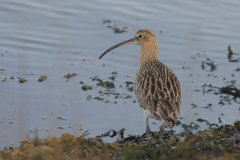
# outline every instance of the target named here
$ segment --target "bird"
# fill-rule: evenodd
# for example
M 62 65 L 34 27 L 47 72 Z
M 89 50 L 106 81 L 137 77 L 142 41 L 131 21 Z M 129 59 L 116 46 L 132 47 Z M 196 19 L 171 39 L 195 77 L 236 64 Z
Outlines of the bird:
M 100 59 L 107 53 L 112 50 L 123 45 L 135 43 L 141 45 L 141 51 L 139 59 L 139 69 L 136 75 L 134 84 L 135 88 L 135 94 L 138 102 L 145 116 L 146 120 L 146 126 L 147 142 L 149 145 L 150 126 L 149 128 L 148 118 L 153 118 L 164 122 L 160 128 L 160 138 L 162 138 L 165 129 L 165 125 L 171 129 L 176 125 L 178 121 L 180 116 L 181 100 L 181 89 L 179 80 L 175 74 L 172 69 L 171 69 L 162 62 L 160 60 L 158 56 L 158 43 L 157 38 L 153 31 L 146 29 L 140 29 L 133 38 L 113 46 L 104 52 L 99 58 Z

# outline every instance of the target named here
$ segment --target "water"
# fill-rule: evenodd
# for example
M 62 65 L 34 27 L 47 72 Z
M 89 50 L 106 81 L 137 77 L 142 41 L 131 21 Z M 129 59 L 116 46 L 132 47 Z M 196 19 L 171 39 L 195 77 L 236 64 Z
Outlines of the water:
M 116 49 L 105 56 L 99 61 L 98 57 L 109 47 L 133 37 L 138 30 L 145 28 L 153 30 L 157 35 L 159 46 L 159 56 L 161 61 L 173 69 L 179 80 L 182 88 L 182 95 L 181 122 L 187 124 L 194 122 L 200 125 L 200 130 L 208 126 L 204 122 L 200 123 L 195 120 L 201 118 L 207 119 L 210 123 L 217 122 L 219 117 L 230 123 L 240 116 L 239 107 L 239 99 L 229 104 L 222 105 L 218 104 L 220 96 L 210 93 L 202 94 L 203 84 L 212 84 L 219 87 L 231 84 L 230 80 L 236 80 L 235 86 L 239 88 L 239 73 L 233 70 L 239 67 L 239 62 L 232 63 L 227 60 L 227 46 L 231 45 L 236 54 L 240 52 L 239 40 L 240 16 L 239 12 L 240 2 L 232 0 L 228 1 L 181 1 L 114 1 L 31 1 L 27 0 L 13 1 L 1 1 L 0 10 L 0 26 L 1 30 L 0 37 L 0 80 L 7 78 L 5 82 L 0 82 L 0 146 L 18 146 L 20 141 L 26 139 L 26 133 L 33 137 L 34 128 L 38 128 L 38 134 L 40 138 L 59 136 L 64 132 L 69 132 L 79 137 L 84 131 L 89 130 L 91 138 L 112 129 L 116 130 L 126 128 L 125 134 L 143 134 L 145 130 L 145 119 L 140 108 L 137 103 L 132 103 L 136 99 L 134 93 L 128 90 L 124 81 L 133 81 L 139 66 L 138 60 L 141 47 L 137 45 L 129 45 Z M 92 99 L 100 95 L 99 90 L 106 91 L 104 87 L 97 86 L 98 81 L 92 81 L 91 77 L 97 76 L 105 81 L 110 77 L 115 70 L 117 72 L 115 79 L 115 91 L 121 93 L 122 97 L 130 94 L 131 98 L 117 98 L 112 94 L 103 94 L 104 101 Z M 217 69 L 211 72 L 209 67 L 202 71 L 201 64 L 209 57 L 217 65 Z M 162 122 L 152 119 L 149 126 L 153 131 L 157 131 Z M 80 81 L 84 81 L 88 85 L 94 86 L 92 90 L 82 91 Z M 111 27 L 126 28 L 124 33 L 114 33 Z M 77 73 L 78 75 L 67 80 L 63 76 L 69 73 Z M 42 75 L 47 75 L 47 80 L 39 83 L 38 78 Z M 178 133 L 184 130 L 181 125 L 174 128 Z M 17 76 L 28 80 L 24 83 L 19 83 Z M 201 108 L 209 103 L 213 105 L 209 108 Z M 103 23 L 103 19 L 109 19 L 111 23 Z M 191 103 L 197 104 L 197 108 L 192 108 Z M 87 100 L 88 95 L 94 97 Z M 114 139 L 106 139 L 106 141 L 113 141 Z M 109 103 L 103 102 L 109 99 Z M 9 78 L 14 75 L 14 79 Z

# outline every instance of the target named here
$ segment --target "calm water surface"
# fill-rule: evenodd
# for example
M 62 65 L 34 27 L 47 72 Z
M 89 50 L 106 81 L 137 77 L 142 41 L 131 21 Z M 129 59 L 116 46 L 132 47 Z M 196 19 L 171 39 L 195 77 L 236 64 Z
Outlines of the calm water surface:
M 210 84 L 220 87 L 231 84 L 231 80 L 235 80 L 235 86 L 239 88 L 239 72 L 233 71 L 240 66 L 238 62 L 232 63 L 227 60 L 227 46 L 232 45 L 233 52 L 240 53 L 239 36 L 240 20 L 240 2 L 235 0 L 212 2 L 214 1 L 131 1 L 127 0 L 119 1 L 51 1 L 41 1 L 35 2 L 29 0 L 13 1 L 1 1 L 0 10 L 0 81 L 0 146 L 18 146 L 20 141 L 26 139 L 26 133 L 33 137 L 33 130 L 38 127 L 38 133 L 40 138 L 59 136 L 64 132 L 69 132 L 79 137 L 84 131 L 89 130 L 91 138 L 112 129 L 116 130 L 126 128 L 125 134 L 143 134 L 145 130 L 145 118 L 138 104 L 133 102 L 136 98 L 134 92 L 128 90 L 125 81 L 134 81 L 135 75 L 139 67 L 140 45 L 128 45 L 117 49 L 109 53 L 100 60 L 97 58 L 109 47 L 133 37 L 138 30 L 145 28 L 153 30 L 156 34 L 158 39 L 160 60 L 173 69 L 180 81 L 182 93 L 181 123 L 188 124 L 192 122 L 196 123 L 200 126 L 199 130 L 209 126 L 204 122 L 197 122 L 196 119 L 200 118 L 207 119 L 210 123 L 217 122 L 219 116 L 227 123 L 231 123 L 236 119 L 240 117 L 239 100 L 228 102 L 223 105 L 218 104 L 220 100 L 220 95 L 216 95 L 211 92 L 203 95 L 203 84 Z M 103 87 L 97 86 L 98 81 L 92 81 L 91 77 L 98 77 L 105 81 L 111 81 L 112 72 L 117 73 L 114 81 L 115 87 L 109 91 Z M 211 72 L 209 66 L 203 70 L 201 65 L 207 58 L 212 59 L 217 68 Z M 162 122 L 151 119 L 150 124 L 151 130 L 158 131 Z M 92 90 L 82 91 L 80 81 L 84 81 L 88 85 L 94 86 Z M 67 79 L 62 77 L 68 73 L 77 73 L 77 76 Z M 123 29 L 127 32 L 119 33 L 114 33 L 113 28 Z M 42 75 L 47 75 L 47 79 L 42 82 L 37 79 Z M 180 125 L 173 129 L 178 133 L 184 130 Z M 23 83 L 18 82 L 18 77 L 26 78 L 27 82 Z M 115 98 L 113 92 L 120 93 L 119 98 Z M 95 99 L 93 97 L 102 97 L 103 101 Z M 106 141 L 112 141 L 116 139 L 105 138 Z M 112 21 L 104 24 L 103 19 Z M 209 103 L 213 105 L 209 108 L 205 108 Z M 99 94 L 100 89 L 103 92 L 109 94 Z M 192 109 L 192 103 L 198 106 Z M 129 95 L 132 98 L 123 98 Z M 13 75 L 15 79 L 10 79 Z

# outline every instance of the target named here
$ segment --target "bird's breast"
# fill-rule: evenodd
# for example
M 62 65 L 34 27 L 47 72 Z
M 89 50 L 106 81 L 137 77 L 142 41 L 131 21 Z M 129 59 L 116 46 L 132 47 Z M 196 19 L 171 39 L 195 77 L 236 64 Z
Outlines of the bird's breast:
M 159 61 L 152 61 L 140 67 L 136 75 L 135 82 L 135 92 L 137 100 L 145 115 L 149 117 L 154 118 L 159 120 L 164 119 L 170 119 L 178 120 L 180 111 L 181 103 L 181 90 L 179 82 L 173 71 L 161 62 Z

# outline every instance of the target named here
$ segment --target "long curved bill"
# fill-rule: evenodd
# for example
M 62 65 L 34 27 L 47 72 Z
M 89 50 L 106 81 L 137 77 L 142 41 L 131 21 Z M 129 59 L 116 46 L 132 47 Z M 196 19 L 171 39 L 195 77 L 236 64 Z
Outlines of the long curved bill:
M 134 38 L 128 40 L 118 44 L 110 48 L 103 53 L 99 58 L 100 59 L 107 53 L 112 50 L 116 48 L 127 44 L 131 44 L 134 43 Z

